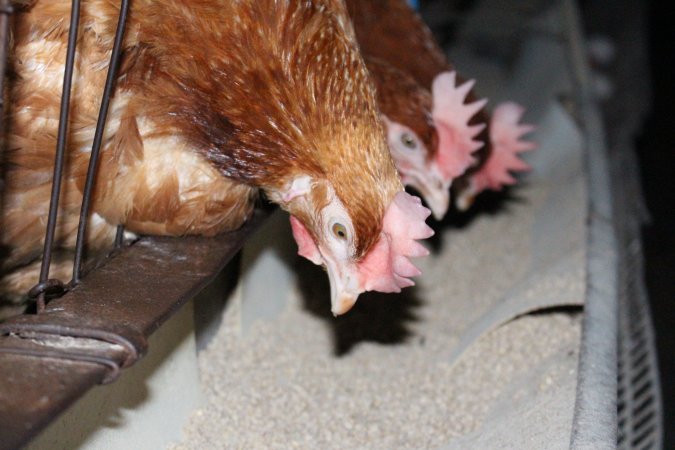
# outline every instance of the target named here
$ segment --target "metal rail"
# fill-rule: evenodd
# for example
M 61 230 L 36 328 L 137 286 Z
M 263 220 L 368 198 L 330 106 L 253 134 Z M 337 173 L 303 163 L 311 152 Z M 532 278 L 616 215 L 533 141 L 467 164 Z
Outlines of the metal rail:
M 186 302 L 205 287 L 237 253 L 245 241 L 267 217 L 270 212 L 258 210 L 241 229 L 215 238 L 188 237 L 184 238 L 145 238 L 120 250 L 118 254 L 82 280 L 80 284 L 65 295 L 48 303 L 44 314 L 22 315 L 0 324 L 0 450 L 16 449 L 26 444 L 62 412 L 95 385 L 112 381 L 120 374 L 120 370 L 134 364 L 147 351 L 147 338 Z
M 573 70 L 576 98 L 587 140 L 586 162 L 589 196 L 588 216 L 586 297 L 575 406 L 570 443 L 571 450 L 585 450 L 616 449 L 617 443 L 618 288 L 619 262 L 607 157 L 603 123 L 598 110 L 593 103 L 580 23 L 580 14 L 572 0 L 564 0 L 562 4 L 562 13 L 568 37 L 569 56 Z

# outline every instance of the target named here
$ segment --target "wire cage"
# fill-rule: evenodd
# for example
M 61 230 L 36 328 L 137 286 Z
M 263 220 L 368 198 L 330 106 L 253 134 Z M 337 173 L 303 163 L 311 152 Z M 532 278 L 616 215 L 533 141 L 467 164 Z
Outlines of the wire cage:
M 101 99 L 101 104 L 92 145 L 84 189 L 77 232 L 72 279 L 66 283 L 61 280 L 49 278 L 49 271 L 51 263 L 57 220 L 59 200 L 64 169 L 64 164 L 69 122 L 70 101 L 81 5 L 79 0 L 73 0 L 72 5 L 60 111 L 52 187 L 45 237 L 39 281 L 29 292 L 29 296 L 36 299 L 37 314 L 45 312 L 46 296 L 61 295 L 78 284 L 82 275 L 82 268 L 87 222 L 89 215 L 94 182 L 99 164 L 100 150 L 111 98 L 114 90 L 121 56 L 121 49 L 129 6 L 129 0 L 121 0 L 120 12 L 104 88 Z M 123 225 L 118 225 L 114 246 L 118 248 L 122 245 L 123 235 Z
M 0 386 L 0 449 L 23 446 L 61 412 L 96 384 L 111 382 L 119 376 L 121 369 L 133 365 L 147 351 L 147 338 L 181 306 L 204 288 L 238 252 L 246 239 L 265 219 L 271 211 L 258 209 L 241 229 L 214 238 L 188 237 L 177 239 L 166 237 L 142 237 L 132 245 L 124 246 L 124 226 L 117 227 L 111 253 L 92 270 L 85 265 L 87 220 L 91 213 L 91 200 L 99 164 L 106 120 L 122 56 L 122 46 L 130 0 L 120 0 L 118 20 L 87 169 L 73 261 L 73 273 L 71 281 L 49 277 L 54 243 L 69 124 L 69 110 L 80 15 L 80 0 L 73 0 L 71 12 L 51 195 L 39 278 L 28 294 L 36 303 L 35 313 L 16 316 L 0 323 L 0 379 L 6 380 Z M 11 15 L 19 9 L 8 0 L 1 0 L 0 5 L 0 73 L 5 74 L 10 40 Z M 3 93 L 9 88 L 0 84 Z

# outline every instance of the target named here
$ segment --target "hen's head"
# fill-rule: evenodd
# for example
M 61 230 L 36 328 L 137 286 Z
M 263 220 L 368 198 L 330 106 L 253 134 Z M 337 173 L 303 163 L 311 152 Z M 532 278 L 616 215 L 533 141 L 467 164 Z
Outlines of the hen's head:
M 360 92 L 362 101 L 344 117 L 316 134 L 314 142 L 315 150 L 307 159 L 297 163 L 281 189 L 276 189 L 272 198 L 291 214 L 292 231 L 301 255 L 318 265 L 324 266 L 328 274 L 331 287 L 331 309 L 334 315 L 344 314 L 354 305 L 360 293 L 367 291 L 398 292 L 403 288 L 414 284 L 410 277 L 420 275 L 419 271 L 407 258 L 427 255 L 428 251 L 415 240 L 430 237 L 434 232 L 424 223 L 429 213 L 418 198 L 405 193 L 389 153 L 372 91 L 364 86 Z M 344 104 L 351 102 L 343 97 Z M 352 80 L 360 80 L 357 74 Z
M 332 288 L 332 311 L 341 315 L 352 306 L 360 293 L 369 290 L 395 292 L 413 283 L 407 278 L 419 273 L 406 258 L 427 253 L 414 239 L 430 237 L 431 231 L 424 222 L 428 212 L 419 201 L 405 193 L 388 149 L 373 86 L 345 15 L 342 0 L 320 0 L 308 2 L 282 2 L 271 0 L 250 0 L 239 2 L 224 2 L 222 8 L 214 12 L 228 20 L 208 42 L 217 42 L 219 51 L 202 54 L 192 70 L 185 70 L 175 89 L 186 87 L 190 93 L 180 105 L 181 116 L 189 119 L 192 140 L 225 176 L 263 189 L 269 198 L 289 212 L 301 255 L 327 268 Z M 191 22 L 201 24 L 213 15 L 205 14 Z
M 400 292 L 402 288 L 415 285 L 410 278 L 421 273 L 407 258 L 425 256 L 429 252 L 415 240 L 430 237 L 434 232 L 424 223 L 429 213 L 418 198 L 401 191 L 396 193 L 381 216 L 376 211 L 378 205 L 372 205 L 374 210 L 370 215 L 376 230 L 374 234 L 370 226 L 365 227 L 358 219 L 360 212 L 348 207 L 351 199 L 342 201 L 331 184 L 325 180 L 315 180 L 303 175 L 293 181 L 286 195 L 287 204 L 291 212 L 291 223 L 294 237 L 299 247 L 298 253 L 318 265 L 324 266 L 328 273 L 331 287 L 331 309 L 334 315 L 345 314 L 354 304 L 363 291 Z
M 300 95 L 300 117 L 294 121 L 302 131 L 301 138 L 293 142 L 300 158 L 295 159 L 283 179 L 282 189 L 276 189 L 276 201 L 291 214 L 293 234 L 299 246 L 299 254 L 326 268 L 330 280 L 332 311 L 336 316 L 347 312 L 355 303 L 359 294 L 365 291 L 398 292 L 403 288 L 414 284 L 410 278 L 421 273 L 407 258 L 427 255 L 427 250 L 415 240 L 430 237 L 434 232 L 424 223 L 429 214 L 419 199 L 405 193 L 389 152 L 376 101 L 374 88 L 349 26 L 343 14 L 335 14 L 336 20 L 316 28 L 316 32 L 308 38 L 297 59 L 301 84 L 306 86 Z M 335 12 L 340 8 L 330 8 Z
M 494 109 L 490 123 L 489 134 L 491 149 L 489 156 L 482 166 L 465 181 L 464 185 L 458 186 L 456 201 L 457 209 L 464 211 L 471 207 L 476 196 L 486 189 L 498 191 L 505 186 L 513 185 L 517 181 L 512 174 L 531 170 L 530 166 L 521 159 L 521 153 L 533 150 L 537 145 L 533 142 L 524 140 L 523 137 L 534 130 L 535 126 L 519 123 L 525 111 L 523 107 L 513 102 L 505 102 L 500 104 Z
M 357 48 L 346 46 L 344 55 L 323 55 L 320 59 L 328 58 L 327 67 L 314 72 L 317 98 L 328 100 L 313 104 L 314 114 L 325 122 L 311 124 L 312 152 L 304 152 L 307 158 L 298 162 L 276 201 L 290 212 L 293 234 L 299 248 L 299 254 L 327 270 L 331 286 L 331 309 L 334 315 L 344 314 L 352 307 L 361 293 L 366 291 L 395 292 L 414 284 L 410 277 L 421 274 L 408 258 L 428 255 L 428 251 L 415 240 L 430 237 L 434 232 L 424 223 L 429 213 L 418 198 L 405 193 L 390 155 L 375 98 L 375 91 Z M 350 70 L 336 73 L 337 68 L 328 67 L 335 59 Z
M 386 131 L 389 150 L 404 184 L 412 187 L 420 193 L 431 210 L 435 218 L 439 219 L 444 216 L 449 205 L 449 194 L 450 180 L 443 176 L 437 158 L 439 141 L 432 117 L 432 98 L 429 91 L 420 86 L 411 76 L 378 59 L 370 57 L 365 61 L 377 90 L 377 98 Z

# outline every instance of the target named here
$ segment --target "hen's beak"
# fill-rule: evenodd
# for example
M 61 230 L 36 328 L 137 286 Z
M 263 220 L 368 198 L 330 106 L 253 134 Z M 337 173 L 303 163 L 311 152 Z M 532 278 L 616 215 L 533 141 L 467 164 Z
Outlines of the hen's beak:
M 449 206 L 450 196 L 449 189 L 440 189 L 426 190 L 420 185 L 420 193 L 424 198 L 425 202 L 431 211 L 434 218 L 439 222 L 446 214 Z
M 349 267 L 332 260 L 328 258 L 324 257 L 331 288 L 331 310 L 334 316 L 342 315 L 350 310 L 356 302 L 359 295 L 364 290 L 360 288 L 360 283 L 358 277 L 357 272 Z
M 470 209 L 475 201 L 476 197 L 481 191 L 477 188 L 474 183 L 473 178 L 469 178 L 469 183 L 462 189 L 457 193 L 455 193 L 455 203 L 457 208 L 460 212 L 464 212 Z
M 434 169 L 414 174 L 414 182 L 410 184 L 419 191 L 436 220 L 441 220 L 445 215 L 449 207 L 450 199 L 450 182 L 446 182 Z
M 470 187 L 469 187 L 459 193 L 456 202 L 456 206 L 459 211 L 464 212 L 471 208 L 474 202 L 476 195 Z

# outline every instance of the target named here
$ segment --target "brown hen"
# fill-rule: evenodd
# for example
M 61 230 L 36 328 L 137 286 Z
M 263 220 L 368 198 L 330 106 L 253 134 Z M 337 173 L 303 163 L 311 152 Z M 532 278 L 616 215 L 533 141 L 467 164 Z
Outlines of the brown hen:
M 196 234 L 211 235 L 240 226 L 247 219 L 258 190 L 289 212 L 301 255 L 327 267 L 332 289 L 332 310 L 336 315 L 348 311 L 363 290 L 396 291 L 413 283 L 408 277 L 420 274 L 407 258 L 427 253 L 415 240 L 432 234 L 424 222 L 428 212 L 417 199 L 404 193 L 388 152 L 371 83 L 352 34 L 332 11 L 331 2 L 255 0 L 221 2 L 214 0 L 137 0 L 132 4 L 124 44 L 124 60 L 107 125 L 93 205 L 89 246 L 107 241 L 115 224 L 124 224 L 132 232 L 175 235 Z M 11 122 L 5 165 L 7 183 L 2 243 L 11 250 L 4 268 L 28 263 L 40 247 L 47 204 L 70 1 L 40 1 L 17 18 L 13 65 L 18 77 L 11 95 Z M 87 156 L 118 12 L 108 0 L 84 1 L 80 34 L 69 141 L 67 173 L 57 242 L 66 248 L 72 245 L 75 214 L 80 201 Z
M 434 102 L 434 122 L 441 138 L 438 147 L 429 149 L 431 153 L 438 155 L 438 163 L 448 186 L 451 182 L 459 209 L 465 209 L 469 207 L 475 195 L 486 188 L 498 190 L 504 185 L 516 183 L 508 171 L 522 171 L 530 168 L 518 158 L 518 153 L 534 148 L 533 144 L 519 140 L 531 127 L 518 124 L 523 110 L 517 105 L 510 103 L 498 106 L 499 113 L 491 117 L 477 105 L 483 106 L 472 91 L 473 83 L 461 82 L 453 72 L 454 70 L 423 20 L 408 5 L 405 0 L 347 0 L 346 4 L 354 24 L 356 36 L 364 54 L 380 58 L 395 67 L 412 75 L 421 87 L 432 91 Z M 438 200 L 429 197 L 428 202 L 437 219 L 445 214 L 445 210 L 437 206 Z M 482 144 L 475 145 L 474 139 Z

